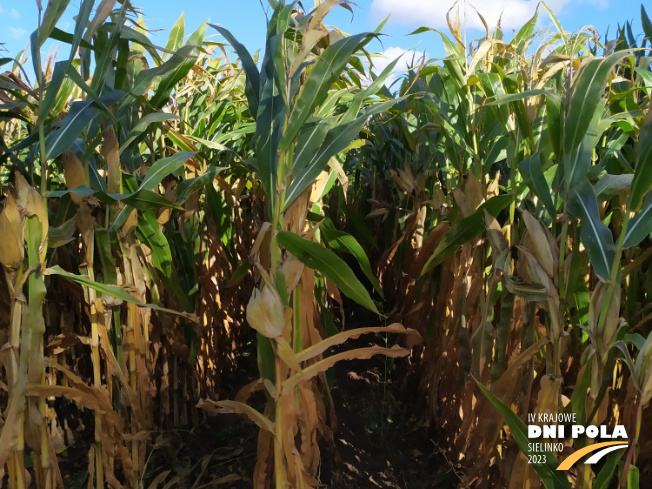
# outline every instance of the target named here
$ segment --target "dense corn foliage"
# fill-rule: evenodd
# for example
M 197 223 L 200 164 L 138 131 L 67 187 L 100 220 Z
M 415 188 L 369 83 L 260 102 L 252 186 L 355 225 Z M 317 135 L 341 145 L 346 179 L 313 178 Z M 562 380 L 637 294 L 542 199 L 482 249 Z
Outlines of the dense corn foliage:
M 644 36 L 634 37 L 631 24 L 619 27 L 614 40 L 601 39 L 592 28 L 567 33 L 546 5 L 508 41 L 498 26 L 466 46 L 454 8 L 449 14 L 449 34 L 423 27 L 412 34 L 440 38 L 446 59 L 420 62 L 389 88 L 385 84 L 398 60 L 376 74 L 368 47 L 378 32 L 348 35 L 323 23 L 332 8 L 352 8 L 337 0 L 316 1 L 312 11 L 272 0 L 264 52 L 252 54 L 226 29 L 204 23 L 187 36 L 182 15 L 164 47 L 151 44 L 143 19 L 128 2 L 82 0 L 70 33 L 56 27 L 64 12 L 77 8 L 65 0 L 52 0 L 41 12 L 27 52 L 0 60 L 0 158 L 4 203 L 0 219 L 0 259 L 5 279 L 0 282 L 0 476 L 9 489 L 65 487 L 56 457 L 67 445 L 60 435 L 70 413 L 91 412 L 94 435 L 88 456 L 88 488 L 174 487 L 183 483 L 168 471 L 155 474 L 148 466 L 157 431 L 196 424 L 207 413 L 239 413 L 260 427 L 254 485 L 257 489 L 320 487 L 320 447 L 333 446 L 335 415 L 327 373 L 336 362 L 382 355 L 405 358 L 419 378 L 429 417 L 450 459 L 462 468 L 464 486 L 476 488 L 641 488 L 652 457 L 650 402 L 652 398 L 652 111 L 652 23 L 641 7 Z M 548 454 L 546 464 L 528 464 L 527 414 L 572 412 L 580 425 L 625 425 L 629 447 L 611 452 L 602 464 L 557 471 L 559 461 L 593 442 L 589 438 L 566 439 L 563 454 Z M 221 399 L 221 375 L 238 367 L 239 349 L 254 339 L 260 378 L 242 388 L 236 399 Z M 365 308 L 379 315 L 378 327 L 344 328 L 344 306 Z M 346 349 L 347 340 L 379 332 L 397 343 Z M 60 43 L 59 56 L 42 58 L 42 47 L 52 40 Z M 256 391 L 267 400 L 259 410 L 246 403 Z M 538 30 L 543 16 L 554 28 Z

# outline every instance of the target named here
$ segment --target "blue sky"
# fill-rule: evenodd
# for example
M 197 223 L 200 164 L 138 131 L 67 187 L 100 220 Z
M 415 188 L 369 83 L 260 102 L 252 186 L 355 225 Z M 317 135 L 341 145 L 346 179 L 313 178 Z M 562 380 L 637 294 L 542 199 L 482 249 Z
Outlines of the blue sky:
M 353 16 L 343 8 L 335 8 L 326 19 L 327 24 L 334 25 L 346 32 L 353 33 L 374 30 L 386 16 L 391 15 L 383 30 L 386 35 L 373 49 L 384 51 L 392 58 L 407 50 L 426 51 L 429 57 L 442 57 L 441 43 L 433 32 L 414 36 L 405 35 L 421 26 L 446 29 L 446 13 L 455 0 L 357 0 Z M 267 7 L 267 0 L 216 0 L 210 1 L 134 0 L 132 4 L 141 8 L 150 30 L 150 36 L 156 45 L 164 45 L 170 28 L 184 11 L 187 35 L 206 19 L 229 29 L 251 52 L 263 47 L 265 30 L 265 16 L 262 4 Z M 633 19 L 636 33 L 640 33 L 640 1 L 625 0 L 549 0 L 548 5 L 556 12 L 565 29 L 573 32 L 586 25 L 592 25 L 603 35 L 609 25 L 612 38 L 618 24 Z M 503 29 L 508 40 L 515 30 L 533 14 L 538 2 L 531 0 L 477 0 L 464 2 L 466 15 L 462 14 L 462 25 L 466 26 L 468 41 L 481 36 L 478 19 L 470 5 L 475 5 L 492 26 L 502 11 Z M 37 27 L 37 9 L 35 0 L 15 1 L 0 0 L 0 43 L 4 43 L 4 51 L 0 51 L 0 57 L 13 57 L 26 46 L 30 33 Z M 71 31 L 80 0 L 73 0 L 58 25 L 63 30 Z M 551 24 L 544 13 L 539 25 L 544 28 Z M 303 0 L 306 7 L 313 6 L 313 0 Z M 219 39 L 216 32 L 208 30 L 214 39 Z M 652 17 L 652 4 L 647 12 Z

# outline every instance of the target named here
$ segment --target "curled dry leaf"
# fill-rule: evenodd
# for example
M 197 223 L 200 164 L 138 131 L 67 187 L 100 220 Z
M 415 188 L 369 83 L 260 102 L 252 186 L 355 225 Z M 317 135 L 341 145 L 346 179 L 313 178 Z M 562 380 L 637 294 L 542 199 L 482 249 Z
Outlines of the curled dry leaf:
M 364 334 L 377 333 L 395 333 L 405 335 L 405 347 L 409 349 L 421 342 L 421 337 L 416 330 L 406 328 L 397 322 L 385 327 L 376 327 L 360 328 L 344 331 L 334 335 L 310 347 L 305 349 L 297 354 L 297 360 L 301 362 L 307 361 L 321 354 L 331 347 L 337 345 L 342 344 L 350 339 L 354 339 Z
M 289 392 L 301 382 L 312 378 L 322 372 L 324 372 L 341 360 L 350 360 L 369 359 L 375 355 L 380 354 L 393 358 L 398 358 L 408 356 L 411 350 L 395 345 L 390 348 L 375 346 L 356 349 L 347 351 L 328 357 L 305 368 L 299 373 L 294 375 L 282 383 L 282 390 L 283 394 Z
M 261 428 L 273 435 L 275 431 L 274 423 L 262 414 L 250 406 L 241 402 L 228 400 L 216 401 L 200 399 L 196 407 L 205 410 L 210 413 L 216 414 L 231 413 L 241 414 L 245 416 Z

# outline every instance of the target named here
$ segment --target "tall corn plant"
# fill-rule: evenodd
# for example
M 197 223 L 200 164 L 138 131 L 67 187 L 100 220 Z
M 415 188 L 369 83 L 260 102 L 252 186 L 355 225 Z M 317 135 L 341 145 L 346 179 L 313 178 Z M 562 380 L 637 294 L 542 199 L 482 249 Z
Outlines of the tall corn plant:
M 369 294 L 349 267 L 333 252 L 315 241 L 320 229 L 306 221 L 307 214 L 327 190 L 330 179 L 325 169 L 339 166 L 336 158 L 357 137 L 371 115 L 389 109 L 396 101 L 374 98 L 395 63 L 376 79 L 364 86 L 360 82 L 358 55 L 374 35 L 367 33 L 344 37 L 336 30 L 329 30 L 321 23 L 328 12 L 337 5 L 349 8 L 343 1 L 320 2 L 308 15 L 296 9 L 296 4 L 270 1 L 273 13 L 268 23 L 266 49 L 259 73 L 248 51 L 226 30 L 216 27 L 238 53 L 247 75 L 246 93 L 250 111 L 257 121 L 252 157 L 249 161 L 266 196 L 269 222 L 261 228 L 254 250 L 254 261 L 262 282 L 247 304 L 247 321 L 258 333 L 258 359 L 261 379 L 243 390 L 240 397 L 244 399 L 254 390 L 263 389 L 269 401 L 263 414 L 239 401 L 205 401 L 201 405 L 211 411 L 244 413 L 261 428 L 258 446 L 258 461 L 254 477 L 255 487 L 316 487 L 319 461 L 318 432 L 329 436 L 324 397 L 327 391 L 324 372 L 339 360 L 370 357 L 378 353 L 395 357 L 408 355 L 409 350 L 401 347 L 387 348 L 378 346 L 343 352 L 324 359 L 323 354 L 331 347 L 363 333 L 377 332 L 412 333 L 398 324 L 386 327 L 357 329 L 336 334 L 325 339 L 320 319 L 324 293 L 338 296 L 341 292 L 368 309 L 378 312 Z M 346 234 L 343 240 L 356 252 L 362 250 L 354 239 Z

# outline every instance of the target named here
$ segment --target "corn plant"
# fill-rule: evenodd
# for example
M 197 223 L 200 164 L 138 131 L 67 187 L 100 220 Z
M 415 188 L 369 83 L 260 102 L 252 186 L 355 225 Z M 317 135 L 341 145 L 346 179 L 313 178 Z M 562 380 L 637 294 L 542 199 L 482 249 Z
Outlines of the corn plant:
M 344 38 L 337 30 L 328 30 L 321 22 L 331 9 L 342 2 L 324 2 L 309 13 L 296 12 L 294 4 L 270 2 L 274 10 L 269 22 L 265 53 L 260 73 L 245 48 L 225 29 L 217 28 L 237 51 L 247 74 L 246 92 L 250 111 L 255 114 L 256 126 L 253 158 L 249 161 L 266 196 L 269 221 L 258 234 L 255 261 L 262 282 L 247 304 L 247 321 L 258 333 L 258 356 L 261 379 L 255 383 L 257 389 L 263 388 L 269 400 L 265 413 L 261 413 L 238 401 L 205 402 L 203 407 L 220 412 L 238 412 L 248 415 L 261 429 L 258 448 L 258 462 L 254 479 L 256 487 L 269 487 L 273 480 L 276 487 L 316 487 L 319 459 L 318 432 L 329 433 L 323 396 L 327 386 L 323 373 L 337 361 L 381 354 L 395 357 L 408 355 L 409 350 L 402 348 L 368 347 L 322 358 L 327 349 L 361 334 L 375 332 L 413 333 L 398 325 L 350 330 L 323 339 L 320 310 L 327 292 L 339 298 L 339 291 L 370 310 L 378 312 L 376 305 L 350 268 L 334 252 L 314 241 L 321 228 L 306 221 L 307 214 L 325 195 L 334 178 L 324 170 L 329 165 L 331 175 L 339 165 L 336 157 L 356 139 L 370 116 L 391 107 L 396 101 L 371 98 L 379 91 L 396 61 L 366 87 L 361 86 L 353 61 L 372 37 L 369 32 Z M 360 246 L 351 235 L 335 238 L 336 246 L 343 242 L 364 261 Z M 252 384 L 242 392 L 245 399 L 254 388 Z

